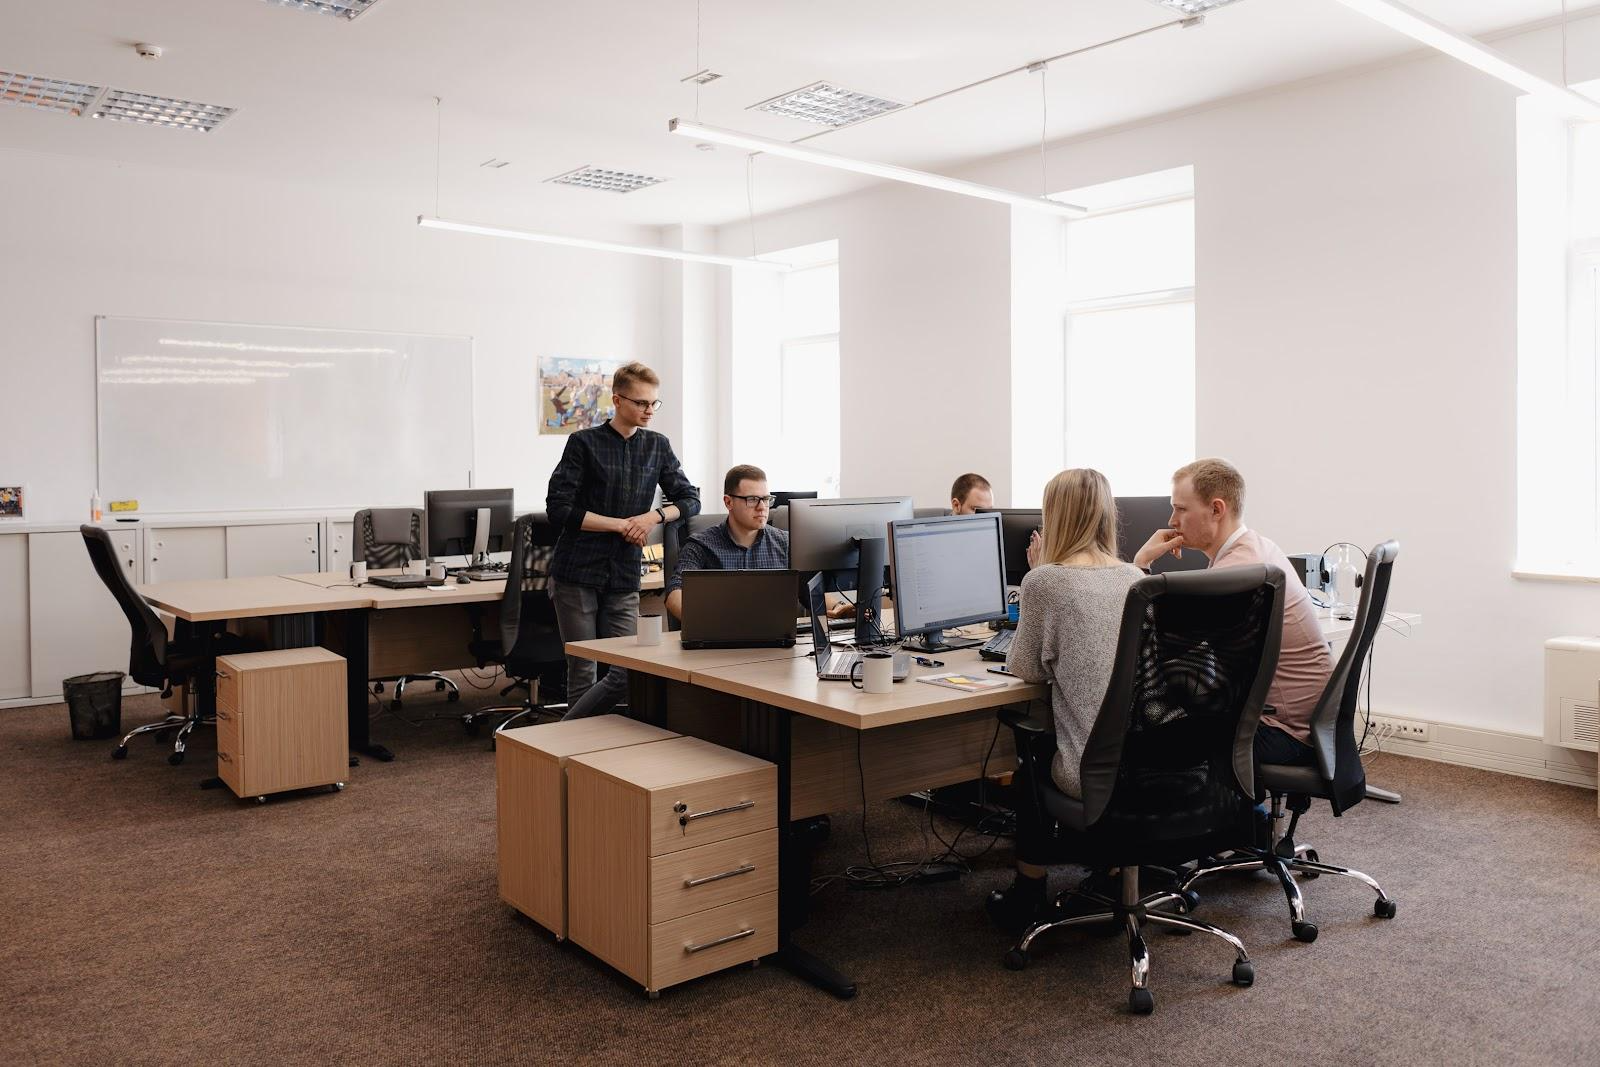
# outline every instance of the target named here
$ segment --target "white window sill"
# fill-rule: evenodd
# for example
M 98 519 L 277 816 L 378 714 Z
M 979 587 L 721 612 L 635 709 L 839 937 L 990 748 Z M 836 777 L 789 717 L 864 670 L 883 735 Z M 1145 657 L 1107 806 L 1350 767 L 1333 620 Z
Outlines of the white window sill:
M 1512 573 L 1513 578 L 1522 580 L 1560 582 L 1588 584 L 1600 584 L 1600 574 L 1582 571 L 1536 570 L 1514 569 Z

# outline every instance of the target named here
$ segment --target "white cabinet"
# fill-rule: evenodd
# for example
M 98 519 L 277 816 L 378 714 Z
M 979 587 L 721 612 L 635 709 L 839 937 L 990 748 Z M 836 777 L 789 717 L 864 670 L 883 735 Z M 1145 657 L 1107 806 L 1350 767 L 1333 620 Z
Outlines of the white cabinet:
M 230 526 L 226 528 L 226 576 L 230 578 L 307 573 L 320 571 L 319 525 L 316 521 L 294 523 Z
M 228 576 L 226 532 L 223 526 L 195 526 L 191 527 L 163 527 L 147 528 L 144 535 L 146 556 L 144 576 L 145 583 L 223 578 Z
M 27 582 L 29 601 L 31 694 L 34 698 L 60 696 L 64 677 L 104 670 L 128 670 L 131 641 L 131 624 L 94 569 L 80 532 L 29 533 L 27 548 Z M 131 529 L 110 531 L 118 560 L 133 583 L 138 584 L 139 531 Z M 126 688 L 138 687 L 129 679 Z
M 29 597 L 27 534 L 0 534 L 0 700 L 30 696 Z
M 326 519 L 327 544 L 324 556 L 325 570 L 335 573 L 348 574 L 349 564 L 354 561 L 353 546 L 353 521 L 331 518 Z

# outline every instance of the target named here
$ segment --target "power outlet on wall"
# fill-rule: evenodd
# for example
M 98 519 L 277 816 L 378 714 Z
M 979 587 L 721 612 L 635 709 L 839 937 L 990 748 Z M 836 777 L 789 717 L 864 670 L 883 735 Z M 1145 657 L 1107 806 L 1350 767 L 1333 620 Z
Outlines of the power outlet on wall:
M 1417 742 L 1428 742 L 1431 738 L 1431 725 L 1422 721 L 1374 714 L 1371 718 L 1372 728 L 1380 740 L 1401 739 Z

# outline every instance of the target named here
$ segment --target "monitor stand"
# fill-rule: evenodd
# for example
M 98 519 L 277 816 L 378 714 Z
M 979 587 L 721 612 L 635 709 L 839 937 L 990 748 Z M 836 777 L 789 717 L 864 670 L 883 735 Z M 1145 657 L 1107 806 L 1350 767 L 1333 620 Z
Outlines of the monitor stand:
M 882 641 L 885 636 L 882 632 L 882 599 L 886 562 L 886 538 L 851 538 L 858 553 L 856 584 L 856 613 L 855 640 L 857 647 L 867 647 Z
M 945 652 L 977 647 L 985 643 L 984 639 L 978 638 L 956 637 L 946 638 L 943 630 L 934 630 L 900 642 L 903 650 L 919 652 Z

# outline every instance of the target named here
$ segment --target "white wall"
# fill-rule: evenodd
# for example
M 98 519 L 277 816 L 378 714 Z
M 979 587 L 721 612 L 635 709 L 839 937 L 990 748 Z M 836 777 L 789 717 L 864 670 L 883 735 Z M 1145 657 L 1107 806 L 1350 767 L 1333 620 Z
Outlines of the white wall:
M 1376 656 L 1375 683 L 1379 708 L 1435 721 L 1531 734 L 1541 733 L 1542 641 L 1550 635 L 1596 631 L 1600 589 L 1512 579 L 1515 529 L 1516 244 L 1515 93 L 1481 73 L 1432 56 L 1232 102 L 1209 110 L 1053 147 L 1048 172 L 1062 189 L 1193 163 L 1197 188 L 1197 437 L 1199 453 L 1229 456 L 1250 482 L 1247 520 L 1291 551 L 1318 550 L 1333 540 L 1401 542 L 1391 606 L 1425 614 L 1425 627 L 1412 639 L 1385 638 Z M 882 188 L 758 221 L 763 250 L 837 236 L 841 241 L 846 413 L 864 414 L 865 386 L 885 412 L 846 431 L 846 492 L 910 490 L 930 504 L 954 472 L 971 466 L 994 479 L 1000 502 L 1011 500 L 1009 214 L 990 205 L 905 187 Z M 1022 153 L 962 171 L 964 177 L 1025 190 L 1037 180 L 1038 154 Z M 1544 32 L 1496 45 L 1546 67 L 1558 39 Z M 1600 58 L 1587 26 L 1574 37 L 1574 80 L 1594 76 L 1577 57 Z
M 0 483 L 30 486 L 29 519 L 74 521 L 86 515 L 95 475 L 93 315 L 102 314 L 472 335 L 475 340 L 475 411 L 478 486 L 514 486 L 520 509 L 542 509 L 547 480 L 566 438 L 537 434 L 536 358 L 548 354 L 654 360 L 660 348 L 661 269 L 658 261 L 418 230 L 416 204 L 355 191 L 244 180 L 0 150 L 6 189 L 0 209 Z M 595 236 L 653 244 L 655 230 L 619 227 Z M 182 456 L 150 456 L 150 463 L 182 465 Z M 183 418 L 178 410 L 155 417 Z

